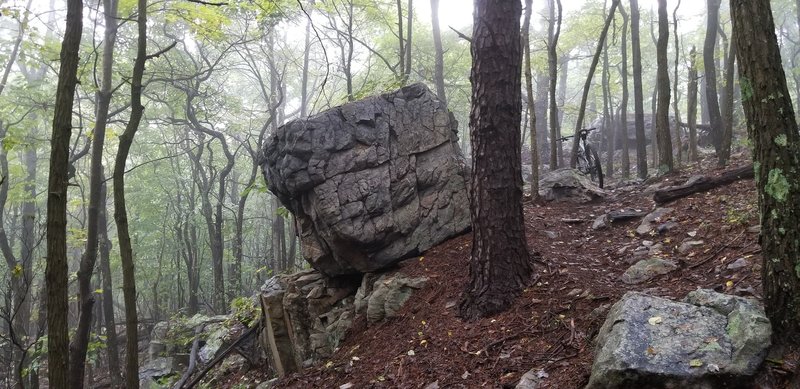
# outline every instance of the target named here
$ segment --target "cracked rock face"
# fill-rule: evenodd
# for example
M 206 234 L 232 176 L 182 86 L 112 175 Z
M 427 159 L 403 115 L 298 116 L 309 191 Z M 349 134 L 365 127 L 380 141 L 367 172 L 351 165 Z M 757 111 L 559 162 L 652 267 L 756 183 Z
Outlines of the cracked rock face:
M 589 383 L 585 389 L 645 388 L 684 388 L 691 389 L 752 387 L 752 377 L 763 360 L 770 345 L 771 328 L 762 308 L 756 301 L 703 289 L 698 289 L 688 294 L 681 303 L 636 292 L 628 292 L 611 309 L 596 339 L 595 357 Z
M 386 267 L 404 258 L 418 254 L 448 238 L 465 231 L 470 225 L 467 168 L 457 144 L 456 123 L 444 104 L 423 84 L 414 84 L 394 92 L 343 105 L 308 118 L 287 123 L 268 139 L 262 152 L 261 167 L 269 188 L 296 217 L 302 242 L 302 254 L 314 268 L 329 276 L 360 272 L 372 272 Z

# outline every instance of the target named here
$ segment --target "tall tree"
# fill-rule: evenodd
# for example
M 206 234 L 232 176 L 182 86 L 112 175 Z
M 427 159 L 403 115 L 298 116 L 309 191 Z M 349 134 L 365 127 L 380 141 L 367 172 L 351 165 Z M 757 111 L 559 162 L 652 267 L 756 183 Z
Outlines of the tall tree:
M 137 314 L 135 272 L 132 246 L 129 228 L 125 194 L 125 175 L 126 165 L 130 149 L 144 112 L 144 107 L 141 102 L 143 86 L 142 81 L 147 54 L 147 0 L 138 0 L 137 28 L 138 32 L 137 44 L 132 76 L 130 80 L 130 103 L 131 111 L 129 120 L 124 131 L 119 137 L 119 144 L 113 171 L 114 203 L 114 218 L 117 226 L 120 258 L 123 275 L 123 296 L 125 309 L 126 343 L 125 387 L 129 389 L 139 389 L 138 366 L 138 319 Z
M 47 286 L 48 372 L 49 386 L 55 388 L 65 388 L 70 387 L 68 375 L 69 358 L 68 311 L 68 266 L 67 257 L 66 226 L 69 151 L 72 128 L 72 111 L 76 85 L 82 27 L 82 0 L 67 0 L 67 10 L 66 27 L 60 54 L 60 65 L 54 110 L 47 198 L 47 262 L 45 276 Z
M 575 131 L 576 135 L 583 126 L 584 117 L 590 89 L 591 89 L 592 79 L 605 44 L 605 40 L 616 10 L 619 0 L 612 0 L 611 6 L 605 20 L 604 25 L 599 38 L 597 44 L 583 89 L 583 92 L 576 122 Z M 579 142 L 575 141 L 573 143 L 570 161 L 570 166 L 575 167 L 577 162 L 577 154 Z
M 637 173 L 639 178 L 643 179 L 647 177 L 646 138 L 644 124 L 644 116 L 642 76 L 642 66 L 639 25 L 640 21 L 640 13 L 638 4 L 638 0 L 630 0 L 630 15 L 632 58 L 633 77 L 634 89 L 634 107 L 635 129 L 637 156 Z
M 680 49 L 680 43 L 678 33 L 678 10 L 681 4 L 680 0 L 678 1 L 673 11 L 673 35 L 675 51 L 674 60 L 673 84 L 672 88 L 675 94 L 672 100 L 673 113 L 674 115 L 676 124 L 674 130 L 675 135 L 674 140 L 677 144 L 675 148 L 676 150 L 676 163 L 679 167 L 683 158 L 682 151 L 682 128 L 680 124 L 681 120 L 679 105 L 678 83 L 679 79 L 678 73 L 679 69 Z
M 431 0 L 432 35 L 433 35 L 435 63 L 434 68 L 434 83 L 436 87 L 437 95 L 442 102 L 447 103 L 444 81 L 444 75 L 443 52 L 439 22 L 439 0 Z
M 781 341 L 798 341 L 800 328 L 800 281 L 797 270 L 800 266 L 800 232 L 796 223 L 800 215 L 800 177 L 795 173 L 800 167 L 800 137 L 781 59 L 769 0 L 731 0 L 731 12 L 734 26 L 743 107 L 747 121 L 748 132 L 753 144 L 753 155 L 761 223 L 760 242 L 763 260 L 762 276 L 764 293 L 765 309 L 773 327 L 773 339 Z
M 698 78 L 696 49 L 693 45 L 690 51 L 690 63 L 688 72 L 687 103 L 687 122 L 689 129 L 689 161 L 694 162 L 698 161 L 697 144 L 697 135 L 696 126 L 697 114 L 698 92 Z
M 718 165 L 725 166 L 730 158 L 733 137 L 734 85 L 735 60 L 736 52 L 735 40 L 736 30 L 732 30 L 730 49 L 728 55 L 725 59 L 725 72 L 724 77 L 725 81 L 725 85 L 723 89 L 721 106 L 722 130 L 720 148 L 718 155 Z
M 713 145 L 718 155 L 721 151 L 722 133 L 722 126 L 717 87 L 716 60 L 715 49 L 718 31 L 718 27 L 720 0 L 707 0 L 707 24 L 706 33 L 703 50 L 704 74 L 704 78 L 706 90 L 706 106 L 711 127 L 710 132 Z
M 560 137 L 560 127 L 558 117 L 558 108 L 556 100 L 556 93 L 558 70 L 558 65 L 557 46 L 560 33 L 562 17 L 562 5 L 560 0 L 549 0 L 548 45 L 549 93 L 549 114 L 550 136 L 550 169 L 553 170 L 557 169 L 561 163 L 560 159 L 562 155 L 561 148 L 561 143 L 556 140 Z
M 112 76 L 114 47 L 117 33 L 117 0 L 104 0 L 103 9 L 105 23 L 102 58 L 102 80 L 97 93 L 97 104 L 94 134 L 92 138 L 88 212 L 87 217 L 87 224 L 86 245 L 77 275 L 79 287 L 78 298 L 80 307 L 78 324 L 71 349 L 70 362 L 70 387 L 75 388 L 83 387 L 83 381 L 85 373 L 85 361 L 88 348 L 94 302 L 94 289 L 91 284 L 98 252 L 98 240 L 100 227 L 99 220 L 100 207 L 106 207 L 101 202 L 101 185 L 104 178 L 103 169 L 103 150 L 107 123 L 112 93 Z M 104 223 L 101 228 L 107 228 Z
M 531 71 L 531 61 L 529 31 L 532 12 L 532 0 L 525 0 L 525 11 L 521 39 L 524 58 L 524 64 L 525 86 L 527 97 L 527 107 L 529 114 L 530 139 L 531 169 L 530 185 L 531 189 L 531 196 L 534 200 L 538 199 L 539 182 L 539 158 L 536 134 L 536 113 L 533 90 L 533 79 Z
M 470 281 L 460 306 L 461 317 L 474 318 L 499 312 L 509 306 L 528 281 L 533 271 L 526 242 L 522 205 L 522 188 L 520 151 L 521 91 L 521 53 L 520 34 L 521 2 L 511 0 L 475 0 L 472 41 L 472 68 L 470 77 L 472 84 L 472 105 L 470 115 L 470 125 L 472 148 L 472 193 L 471 212 L 473 245 L 470 263 Z
M 623 19 L 623 23 L 621 41 L 621 67 L 620 75 L 622 87 L 622 95 L 620 104 L 619 131 L 619 135 L 622 139 L 622 174 L 624 178 L 630 177 L 630 155 L 628 137 L 628 120 L 627 115 L 629 95 L 628 78 L 628 56 L 627 54 L 629 17 L 622 3 L 620 3 L 618 7 Z
M 658 29 L 657 54 L 657 83 L 658 93 L 657 108 L 655 120 L 656 124 L 656 136 L 659 156 L 658 169 L 660 173 L 664 173 L 671 172 L 674 167 L 672 146 L 669 123 L 670 97 L 670 82 L 669 77 L 667 51 L 669 36 L 669 22 L 666 4 L 666 0 L 658 0 Z

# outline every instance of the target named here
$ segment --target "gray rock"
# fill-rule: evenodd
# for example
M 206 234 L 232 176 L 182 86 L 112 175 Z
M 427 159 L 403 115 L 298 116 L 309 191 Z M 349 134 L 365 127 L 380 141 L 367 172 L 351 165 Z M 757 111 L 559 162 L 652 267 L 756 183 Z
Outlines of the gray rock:
M 704 241 L 700 240 L 688 240 L 683 242 L 682 242 L 680 246 L 678 248 L 678 252 L 682 254 L 686 254 L 687 253 L 694 248 L 698 246 L 704 245 Z
M 639 226 L 637 227 L 636 232 L 640 235 L 644 235 L 650 233 L 654 227 L 653 228 L 653 223 L 660 221 L 667 215 L 674 210 L 671 208 L 658 208 L 645 216 Z
M 531 369 L 522 376 L 519 382 L 515 387 L 515 389 L 537 389 L 541 384 L 543 379 L 548 377 L 547 373 L 542 370 Z
M 755 301 L 705 290 L 698 290 L 689 294 L 683 302 L 677 302 L 636 292 L 628 292 L 611 309 L 596 339 L 595 359 L 587 389 L 646 388 L 698 388 L 749 387 L 750 379 L 762 361 L 770 344 L 771 329 L 762 309 Z
M 608 195 L 587 177 L 574 169 L 566 168 L 562 168 L 554 171 L 546 172 L 540 180 L 539 185 L 539 193 L 542 198 L 549 201 L 565 201 L 579 203 L 585 203 L 604 198 Z
M 461 233 L 470 226 L 467 166 L 458 146 L 457 123 L 445 106 L 424 84 L 414 84 L 393 92 L 336 107 L 306 119 L 292 121 L 279 128 L 267 141 L 262 153 L 260 163 L 269 188 L 296 217 L 300 231 L 303 257 L 316 269 L 329 276 L 370 272 L 384 268 L 402 259 L 422 252 L 446 239 Z
M 660 234 L 666 233 L 667 232 L 680 225 L 676 222 L 672 221 L 668 221 L 668 222 L 660 224 L 657 226 L 656 231 Z
M 607 215 L 604 214 L 597 217 L 594 221 L 591 228 L 594 230 L 597 230 L 607 228 Z
M 751 265 L 750 261 L 742 257 L 727 265 L 727 269 L 731 270 L 735 270 L 747 267 Z
M 152 360 L 139 369 L 140 388 L 145 389 L 154 389 L 169 388 L 172 382 L 176 382 L 179 377 L 180 366 L 176 366 L 174 359 L 170 357 L 160 357 Z
M 649 280 L 657 276 L 665 274 L 677 269 L 677 265 L 671 261 L 659 258 L 652 258 L 639 261 L 627 269 L 620 279 L 627 284 L 638 284 Z
M 393 316 L 408 299 L 414 291 L 422 288 L 429 278 L 424 277 L 410 278 L 400 275 L 396 275 L 390 277 L 382 276 L 375 282 L 373 291 L 368 300 L 368 304 L 366 312 L 367 318 L 370 322 L 376 322 Z

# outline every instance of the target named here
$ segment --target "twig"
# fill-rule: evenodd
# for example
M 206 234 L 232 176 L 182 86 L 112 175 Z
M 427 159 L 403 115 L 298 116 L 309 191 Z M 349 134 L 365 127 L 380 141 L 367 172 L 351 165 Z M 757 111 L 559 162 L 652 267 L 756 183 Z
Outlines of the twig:
M 471 44 L 472 42 L 472 38 L 457 30 L 453 27 L 451 26 L 447 26 L 452 30 L 461 38 L 467 41 Z
M 204 324 L 199 324 L 195 329 L 194 339 L 191 350 L 190 356 L 189 365 L 187 369 L 180 379 L 173 387 L 175 389 L 180 389 L 192 375 L 196 367 L 197 356 L 199 348 L 200 335 L 204 328 Z
M 236 346 L 258 329 L 263 320 L 263 315 L 257 324 L 249 329 L 227 348 L 218 356 L 207 365 L 190 383 L 181 389 L 190 389 L 192 388 L 203 379 L 208 372 L 209 371 L 220 362 L 232 351 L 236 348 Z
M 716 250 L 710 255 L 704 259 L 700 261 L 689 266 L 690 270 L 696 268 L 708 262 L 716 257 L 720 253 L 725 249 L 729 247 L 732 243 L 736 242 L 742 235 L 746 230 L 741 230 L 743 231 L 738 235 L 734 239 L 723 245 Z

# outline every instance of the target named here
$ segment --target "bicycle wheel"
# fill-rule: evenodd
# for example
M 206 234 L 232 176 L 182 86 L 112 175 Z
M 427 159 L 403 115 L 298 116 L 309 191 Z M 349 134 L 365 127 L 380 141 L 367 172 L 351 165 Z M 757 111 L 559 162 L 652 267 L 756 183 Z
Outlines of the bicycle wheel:
M 592 180 L 597 180 L 599 188 L 603 188 L 604 178 L 600 159 L 596 151 L 587 145 L 585 151 L 590 175 Z

